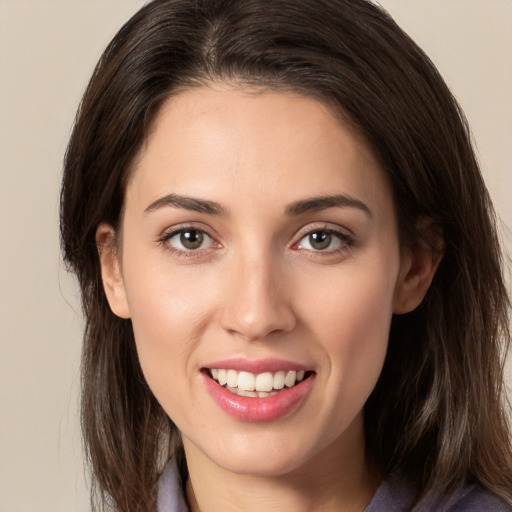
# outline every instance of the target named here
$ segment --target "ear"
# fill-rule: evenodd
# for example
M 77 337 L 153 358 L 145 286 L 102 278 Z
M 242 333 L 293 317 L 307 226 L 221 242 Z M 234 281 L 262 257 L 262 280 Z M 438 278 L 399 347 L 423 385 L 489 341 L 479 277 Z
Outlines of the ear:
M 96 243 L 99 255 L 103 287 L 112 312 L 117 316 L 123 318 L 129 318 L 130 315 L 118 251 L 115 245 L 115 230 L 109 224 L 103 223 L 98 226 L 96 233 Z
M 395 292 L 395 298 L 393 312 L 396 314 L 403 314 L 412 311 L 419 306 L 426 294 L 441 260 L 443 253 L 443 240 L 442 233 L 434 227 L 431 223 L 421 222 L 421 226 L 418 231 L 422 234 L 422 241 L 418 243 L 413 247 L 405 250 L 402 253 L 401 269 Z

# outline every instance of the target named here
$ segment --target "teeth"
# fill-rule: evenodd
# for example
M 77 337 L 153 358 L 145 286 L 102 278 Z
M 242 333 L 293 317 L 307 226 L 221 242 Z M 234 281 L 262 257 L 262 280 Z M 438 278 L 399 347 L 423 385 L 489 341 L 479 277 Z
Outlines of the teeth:
M 239 372 L 233 369 L 211 369 L 211 375 L 221 386 L 225 386 L 230 391 L 241 396 L 259 397 L 263 398 L 274 394 L 285 387 L 290 388 L 305 378 L 305 371 L 279 371 L 273 374 L 270 372 L 266 372 L 259 374 L 254 374 L 244 371 Z
M 237 387 L 238 385 L 238 374 L 236 370 L 230 369 L 231 370 L 227 370 L 227 386 L 230 387 Z
M 272 373 L 268 372 L 257 375 L 255 382 L 255 390 L 263 392 L 268 392 L 272 390 L 273 386 L 273 381 L 274 381 Z
M 258 391 L 259 392 L 253 391 L 248 391 L 242 390 L 236 387 L 226 387 L 226 389 L 232 393 L 240 396 L 253 397 L 265 398 L 271 396 L 273 396 L 278 393 L 275 391 L 268 392 Z
M 297 375 L 296 371 L 290 371 L 286 374 L 285 381 L 285 385 L 290 388 L 291 387 L 294 385 L 295 385 L 296 379 L 296 375 Z
M 222 386 L 226 384 L 227 382 L 227 373 L 225 369 L 219 369 L 217 379 Z
M 251 373 L 242 371 L 238 375 L 238 383 L 237 385 L 238 389 L 246 391 L 255 391 L 255 376 Z
M 274 389 L 279 390 L 283 388 L 285 384 L 285 372 L 283 371 L 278 371 L 274 376 L 274 383 L 273 385 Z
M 238 388 L 238 395 L 241 396 L 250 397 L 254 398 L 258 396 L 257 392 L 253 391 L 246 391 L 242 389 Z

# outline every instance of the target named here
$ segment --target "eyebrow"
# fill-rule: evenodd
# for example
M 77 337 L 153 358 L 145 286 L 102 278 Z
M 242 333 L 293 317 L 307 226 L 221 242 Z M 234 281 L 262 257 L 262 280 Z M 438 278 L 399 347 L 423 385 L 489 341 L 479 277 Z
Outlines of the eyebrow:
M 286 214 L 292 216 L 299 215 L 310 212 L 318 211 L 330 208 L 336 207 L 340 208 L 349 207 L 358 209 L 366 213 L 368 216 L 373 217 L 372 211 L 370 209 L 364 202 L 345 194 L 338 194 L 336 195 L 322 196 L 301 200 L 288 205 L 285 211 Z
M 285 214 L 291 216 L 295 216 L 310 212 L 318 211 L 335 207 L 339 208 L 350 207 L 358 209 L 364 212 L 371 217 L 373 216 L 371 211 L 367 205 L 361 201 L 345 194 L 338 194 L 336 195 L 322 196 L 309 198 L 292 203 L 286 207 Z M 172 193 L 154 201 L 146 208 L 144 213 L 149 213 L 164 207 L 171 207 L 180 208 L 210 215 L 223 216 L 227 216 L 229 211 L 215 202 Z
M 154 201 L 145 209 L 144 213 L 149 213 L 164 207 L 175 207 L 206 214 L 213 215 L 220 215 L 225 216 L 229 212 L 217 203 L 211 201 L 199 199 L 172 193 L 165 196 Z

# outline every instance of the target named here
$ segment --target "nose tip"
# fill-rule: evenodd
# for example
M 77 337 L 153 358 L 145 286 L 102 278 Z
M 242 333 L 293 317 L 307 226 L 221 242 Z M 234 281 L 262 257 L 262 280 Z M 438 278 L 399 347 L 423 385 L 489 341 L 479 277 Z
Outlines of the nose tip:
M 222 313 L 222 320 L 223 328 L 232 334 L 237 335 L 248 341 L 262 340 L 273 334 L 292 331 L 296 324 L 296 318 L 290 301 L 288 297 L 288 288 L 283 275 L 276 277 L 276 273 L 269 262 L 261 262 L 256 265 L 245 266 L 231 273 L 230 285 L 226 291 L 228 295 Z
M 255 341 L 267 338 L 269 335 L 292 330 L 295 324 L 295 320 L 287 308 L 281 307 L 273 307 L 269 305 L 265 307 L 265 311 L 261 307 L 256 311 L 256 305 L 253 303 L 248 305 L 244 312 L 240 309 L 239 313 L 235 315 L 229 325 L 228 330 L 231 332 L 239 335 L 248 341 Z

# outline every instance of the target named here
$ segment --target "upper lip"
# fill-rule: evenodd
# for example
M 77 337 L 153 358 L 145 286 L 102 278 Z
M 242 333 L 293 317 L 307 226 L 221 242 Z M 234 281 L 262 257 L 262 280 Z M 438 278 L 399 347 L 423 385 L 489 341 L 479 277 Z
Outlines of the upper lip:
M 211 369 L 230 369 L 249 372 L 254 374 L 258 374 L 266 372 L 270 372 L 274 373 L 280 371 L 306 371 L 311 370 L 311 368 L 299 363 L 292 361 L 271 358 L 255 360 L 248 359 L 239 357 L 240 358 L 232 358 L 214 361 L 204 366 L 204 368 Z

